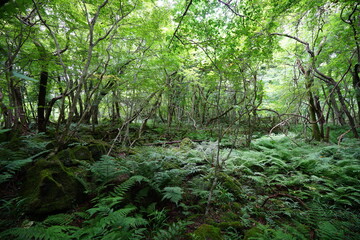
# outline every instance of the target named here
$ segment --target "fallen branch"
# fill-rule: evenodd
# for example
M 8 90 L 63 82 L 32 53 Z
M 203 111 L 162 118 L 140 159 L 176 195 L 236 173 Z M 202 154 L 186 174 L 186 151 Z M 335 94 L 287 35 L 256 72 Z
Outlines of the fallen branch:
M 343 140 L 344 136 L 350 132 L 351 131 L 353 130 L 351 129 L 348 130 L 342 134 L 338 137 L 338 145 L 340 145 L 340 144 Z M 359 128 L 359 126 L 355 126 L 355 128 Z
M 162 142 L 152 143 L 144 144 L 144 146 L 157 146 L 166 145 L 170 145 L 177 144 L 182 142 L 182 140 L 178 140 L 176 141 Z M 206 140 L 204 140 L 190 140 L 193 142 L 202 142 Z
M 267 197 L 261 206 L 261 207 L 265 207 L 264 206 L 270 199 L 280 197 L 287 197 L 292 199 L 300 203 L 304 208 L 308 210 L 309 209 L 305 203 L 299 198 L 295 196 L 290 195 L 285 193 L 278 193 L 271 195 Z

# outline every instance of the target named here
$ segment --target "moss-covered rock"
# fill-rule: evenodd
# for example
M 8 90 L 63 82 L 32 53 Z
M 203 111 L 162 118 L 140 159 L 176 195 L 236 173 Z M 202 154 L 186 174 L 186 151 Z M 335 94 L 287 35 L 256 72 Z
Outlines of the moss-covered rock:
M 195 144 L 192 140 L 188 138 L 184 138 L 180 143 L 180 146 L 179 146 L 181 150 L 189 150 L 187 149 L 192 148 L 196 145 Z
M 98 140 L 96 140 L 92 142 L 87 146 L 92 155 L 92 157 L 95 161 L 100 160 L 101 156 L 107 154 L 108 151 L 111 147 L 111 145 L 105 142 Z
M 70 149 L 65 149 L 56 154 L 56 156 L 64 165 L 68 167 L 78 165 L 78 164 L 75 160 Z
M 240 231 L 244 229 L 244 224 L 242 222 L 238 221 L 232 221 L 230 222 L 221 222 L 216 224 L 216 226 L 223 230 L 227 230 L 225 229 L 231 228 L 235 229 L 240 230 Z
M 92 161 L 92 154 L 89 150 L 88 147 L 82 146 L 76 146 L 76 147 L 71 149 L 72 152 L 75 159 L 81 160 Z
M 239 200 L 241 200 L 242 199 L 243 191 L 242 191 L 240 182 L 235 178 L 223 172 L 219 174 L 219 178 L 220 180 L 223 184 L 223 186 L 227 188 L 229 192 L 233 193 L 234 196 Z
M 42 159 L 37 161 L 35 165 L 28 169 L 24 183 L 22 187 L 22 195 L 26 200 L 26 211 L 31 214 L 39 215 L 62 211 L 69 209 L 73 206 L 73 204 L 83 199 L 84 195 L 83 193 L 84 189 L 82 185 L 67 169 L 55 155 L 54 157 L 48 160 Z
M 84 146 L 76 146 L 76 147 L 63 150 L 56 154 L 56 157 L 67 167 L 69 167 L 79 165 L 80 161 L 83 161 L 92 162 L 93 160 L 92 154 L 88 147 Z
M 194 239 L 201 240 L 223 240 L 220 228 L 207 224 L 204 224 L 199 227 L 193 232 Z
M 263 233 L 263 230 L 258 227 L 253 227 L 248 230 L 246 230 L 244 234 L 244 238 L 243 238 L 244 240 L 253 239 L 259 238 Z

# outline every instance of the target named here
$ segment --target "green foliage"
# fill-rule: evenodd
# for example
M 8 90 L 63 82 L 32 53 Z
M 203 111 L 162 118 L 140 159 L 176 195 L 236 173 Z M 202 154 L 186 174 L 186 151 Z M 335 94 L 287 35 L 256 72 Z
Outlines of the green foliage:
M 188 224 L 190 224 L 190 222 L 182 221 L 178 221 L 180 222 L 175 222 L 171 224 L 166 228 L 164 229 L 160 229 L 156 234 L 153 239 L 156 240 L 172 240 L 181 239 L 185 231 Z
M 164 193 L 163 199 L 168 199 L 173 202 L 177 205 L 182 198 L 183 191 L 182 188 L 178 187 L 165 187 L 163 191 Z
M 211 225 L 205 224 L 204 224 L 197 228 L 192 235 L 192 239 L 197 240 L 204 240 L 208 239 L 215 240 L 221 240 L 223 239 L 222 236 L 220 229 Z
M 90 165 L 89 169 L 96 181 L 100 183 L 106 183 L 111 180 L 112 180 L 117 176 L 121 175 L 122 174 L 126 174 L 130 171 L 129 170 L 120 165 L 119 161 L 118 161 L 112 157 L 104 155 L 103 155 L 100 160 Z
M 13 216 L 15 227 L 4 231 L 0 237 L 47 239 L 97 239 L 180 239 L 185 236 L 189 225 L 195 222 L 201 226 L 187 236 L 196 239 L 212 238 L 217 239 L 308 239 L 309 234 L 313 234 L 320 239 L 356 239 L 360 231 L 360 217 L 356 210 L 359 206 L 359 187 L 358 142 L 354 141 L 340 146 L 323 143 L 312 145 L 299 139 L 294 143 L 293 134 L 283 135 L 265 136 L 253 141 L 251 149 L 220 150 L 220 158 L 225 160 L 222 168 L 217 175 L 217 183 L 212 192 L 209 215 L 204 218 L 203 214 L 207 205 L 214 175 L 213 161 L 216 157 L 216 144 L 212 142 L 197 144 L 190 149 L 155 147 L 138 147 L 134 150 L 135 154 L 120 158 L 103 156 L 98 162 L 87 162 L 77 167 L 88 173 L 80 176 L 85 182 L 91 179 L 93 187 L 91 204 L 80 211 L 51 215 L 42 221 L 30 221 Z M 20 214 L 21 202 L 17 200 L 6 200 L 2 209 L 8 213 L 3 215 Z
M 16 173 L 20 171 L 23 167 L 32 162 L 40 156 L 49 152 L 49 150 L 46 150 L 46 146 L 50 141 L 45 140 L 43 134 L 36 134 L 38 135 L 33 135 L 21 137 L 17 142 L 6 142 L 0 143 L 1 152 L 0 153 L 0 168 L 1 172 L 0 177 L 0 184 L 9 181 Z
M 1 161 L 1 166 L 2 172 L 0 175 L 0 183 L 3 183 L 9 181 L 17 171 L 27 164 L 32 162 L 34 160 L 31 158 L 26 158 L 28 159 L 15 160 L 5 161 Z

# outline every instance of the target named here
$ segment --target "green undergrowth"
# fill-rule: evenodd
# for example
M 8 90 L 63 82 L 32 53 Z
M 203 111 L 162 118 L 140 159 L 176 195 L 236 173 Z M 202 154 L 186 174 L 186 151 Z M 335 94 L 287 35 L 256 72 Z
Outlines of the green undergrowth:
M 358 211 L 360 207 L 360 142 L 352 139 L 346 139 L 339 145 L 324 143 L 309 143 L 290 134 L 286 135 L 265 136 L 253 141 L 249 149 L 233 149 L 221 148 L 218 157 L 218 143 L 209 141 L 198 143 L 185 139 L 180 145 L 150 146 L 137 147 L 131 150 L 132 154 L 120 154 L 116 156 L 102 156 L 100 160 L 93 162 L 83 162 L 77 167 L 81 173 L 77 177 L 84 187 L 88 199 L 65 212 L 38 217 L 22 214 L 22 199 L 18 197 L 3 200 L 1 220 L 3 231 L 0 238 L 21 239 L 191 239 L 330 239 L 360 239 L 360 215 Z M 216 172 L 214 166 L 218 158 L 221 164 L 221 170 Z M 12 219 L 12 228 L 7 224 Z

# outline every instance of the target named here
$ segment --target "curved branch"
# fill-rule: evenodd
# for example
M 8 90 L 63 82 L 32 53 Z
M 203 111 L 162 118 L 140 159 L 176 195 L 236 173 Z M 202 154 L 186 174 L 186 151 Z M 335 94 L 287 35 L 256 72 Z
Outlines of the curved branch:
M 221 3 L 224 5 L 233 13 L 237 16 L 244 18 L 247 16 L 243 15 L 242 15 L 235 11 L 230 5 L 231 4 L 228 4 L 232 1 L 228 1 L 230 2 L 228 3 L 223 2 L 225 1 L 219 0 L 217 1 Z
M 312 56 L 310 57 L 315 57 L 315 56 L 314 52 L 310 49 L 310 45 L 309 43 L 302 40 L 296 37 L 292 36 L 288 34 L 277 33 L 273 33 L 269 35 L 274 35 L 287 37 L 293 39 L 302 44 L 305 45 L 306 51 Z

